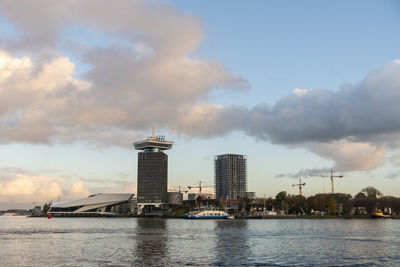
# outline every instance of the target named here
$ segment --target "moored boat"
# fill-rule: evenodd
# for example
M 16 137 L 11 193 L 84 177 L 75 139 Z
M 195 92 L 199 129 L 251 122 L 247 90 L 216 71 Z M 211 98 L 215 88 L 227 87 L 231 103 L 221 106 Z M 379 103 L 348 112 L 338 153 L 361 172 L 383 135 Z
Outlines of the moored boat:
M 376 211 L 378 212 L 371 213 L 371 218 L 391 218 L 391 215 L 383 214 L 384 213 L 380 210 Z
M 189 212 L 181 217 L 181 218 L 186 219 L 227 219 L 230 215 L 227 213 L 218 209 L 218 207 L 203 207 L 199 208 L 196 208 L 192 211 Z

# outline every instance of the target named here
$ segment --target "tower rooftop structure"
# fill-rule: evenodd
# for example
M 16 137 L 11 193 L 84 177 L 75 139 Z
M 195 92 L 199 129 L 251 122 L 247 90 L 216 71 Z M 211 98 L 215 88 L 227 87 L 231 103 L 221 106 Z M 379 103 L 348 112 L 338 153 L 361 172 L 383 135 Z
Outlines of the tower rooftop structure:
M 165 136 L 161 135 L 155 136 L 154 132 L 154 128 L 153 127 L 152 136 L 147 137 L 145 140 L 138 141 L 133 143 L 134 147 L 136 150 L 155 151 L 159 151 L 168 150 L 172 148 L 173 144 L 173 142 L 165 140 Z

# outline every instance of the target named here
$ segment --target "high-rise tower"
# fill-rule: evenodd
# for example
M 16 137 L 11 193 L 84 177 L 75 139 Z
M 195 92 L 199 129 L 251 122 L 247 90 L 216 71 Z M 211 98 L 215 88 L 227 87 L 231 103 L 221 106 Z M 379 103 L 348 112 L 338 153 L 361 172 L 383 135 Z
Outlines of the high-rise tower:
M 225 154 L 223 155 L 219 155 L 214 158 L 215 176 L 215 185 L 216 195 L 215 193 L 217 199 L 235 199 L 239 197 L 246 197 L 247 187 L 247 159 L 244 155 L 230 154 Z
M 142 140 L 134 143 L 135 149 L 144 151 L 138 153 L 138 164 L 137 187 L 137 197 L 138 213 L 141 214 L 146 205 L 153 210 L 152 207 L 158 208 L 167 203 L 168 167 L 168 156 L 163 151 L 172 148 L 174 142 L 166 141 L 164 136 L 155 136 L 153 127 L 152 135 L 145 140 Z

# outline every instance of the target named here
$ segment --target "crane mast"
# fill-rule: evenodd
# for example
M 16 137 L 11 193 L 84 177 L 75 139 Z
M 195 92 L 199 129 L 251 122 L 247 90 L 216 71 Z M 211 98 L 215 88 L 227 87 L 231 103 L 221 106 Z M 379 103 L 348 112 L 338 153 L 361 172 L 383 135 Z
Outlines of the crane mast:
M 299 190 L 299 196 L 302 197 L 302 189 L 306 184 L 307 183 L 302 183 L 301 180 L 301 178 L 299 178 L 299 184 L 293 184 L 292 187 L 298 186 Z
M 343 175 L 333 175 L 333 171 L 331 169 L 331 173 L 330 175 L 326 175 L 312 174 L 309 176 L 313 176 L 326 177 L 330 178 L 331 182 L 331 186 L 332 194 L 334 194 L 334 178 L 343 178 Z
M 202 191 L 202 188 L 207 187 L 214 187 L 212 186 L 205 186 L 203 185 L 202 187 L 202 183 L 203 182 L 199 181 L 199 186 L 187 186 L 187 187 L 189 191 L 193 188 L 199 188 L 199 192 L 201 195 Z

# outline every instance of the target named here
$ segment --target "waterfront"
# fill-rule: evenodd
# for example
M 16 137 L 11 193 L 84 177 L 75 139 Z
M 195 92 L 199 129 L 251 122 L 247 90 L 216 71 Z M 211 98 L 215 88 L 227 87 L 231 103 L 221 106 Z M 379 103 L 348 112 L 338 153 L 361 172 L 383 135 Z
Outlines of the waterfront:
M 212 220 L 192 221 L 175 219 L 113 218 L 56 218 L 49 220 L 45 218 L 7 217 L 0 216 L 0 257 L 4 266 L 146 266 L 185 265 L 200 266 L 223 265 L 316 266 L 347 266 L 400 265 L 400 257 L 397 250 L 400 245 L 400 220 L 302 220 Z

